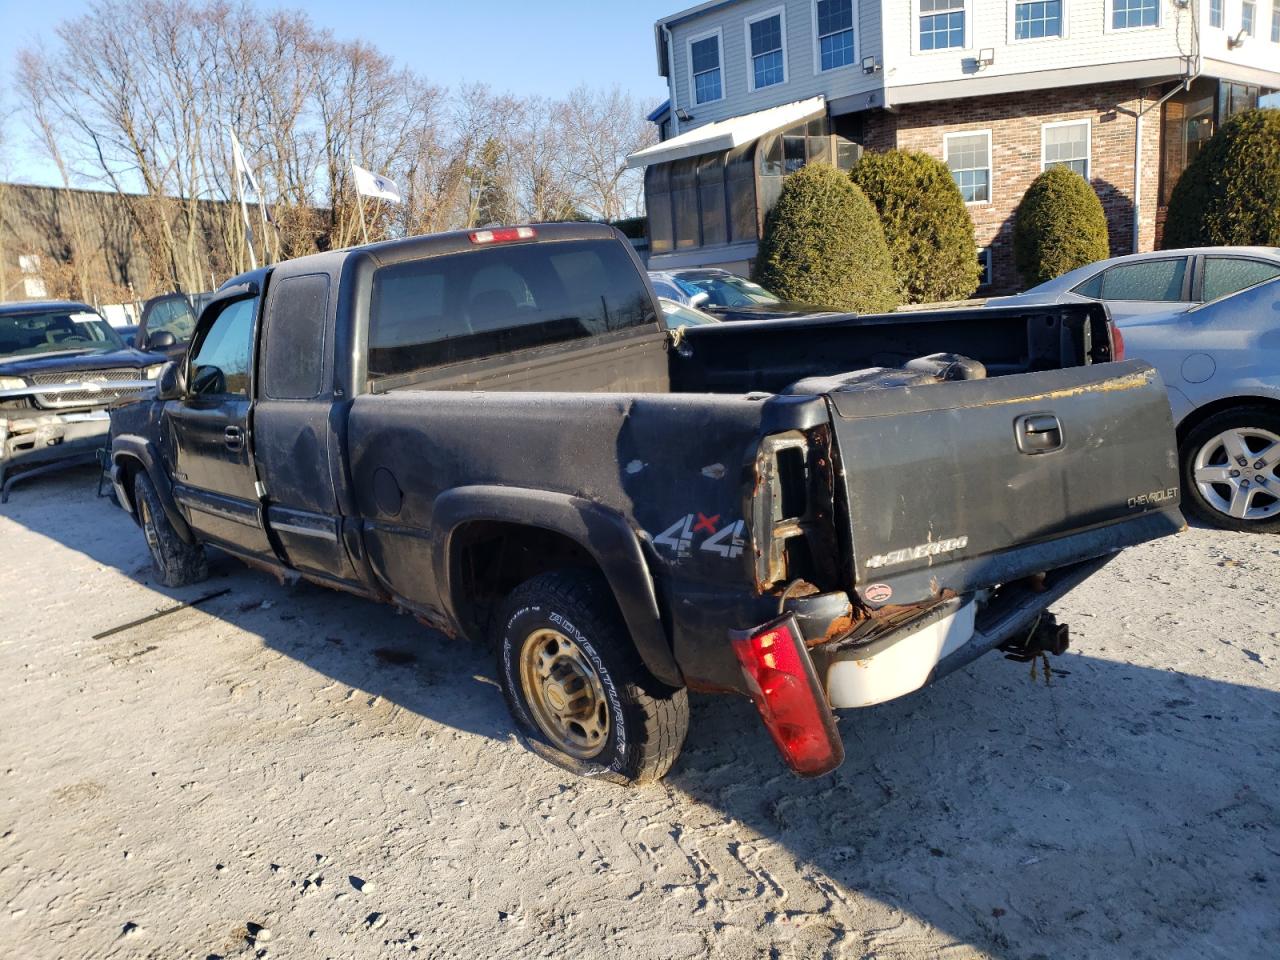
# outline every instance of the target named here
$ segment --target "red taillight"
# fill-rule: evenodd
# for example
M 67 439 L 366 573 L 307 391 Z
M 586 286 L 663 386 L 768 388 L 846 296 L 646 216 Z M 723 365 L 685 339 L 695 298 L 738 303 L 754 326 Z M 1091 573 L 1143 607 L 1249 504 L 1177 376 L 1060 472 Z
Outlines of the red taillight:
M 511 227 L 475 231 L 470 234 L 470 239 L 473 244 L 485 244 L 502 243 L 533 239 L 538 235 L 533 227 Z
M 789 615 L 752 632 L 731 632 L 731 638 L 754 701 L 768 730 L 787 764 L 798 774 L 816 776 L 835 770 L 844 760 L 843 745 L 835 726 L 835 722 L 793 616 Z
M 1125 359 L 1126 349 L 1124 337 L 1119 327 L 1111 320 L 1110 326 L 1112 337 L 1112 360 L 1118 362 Z

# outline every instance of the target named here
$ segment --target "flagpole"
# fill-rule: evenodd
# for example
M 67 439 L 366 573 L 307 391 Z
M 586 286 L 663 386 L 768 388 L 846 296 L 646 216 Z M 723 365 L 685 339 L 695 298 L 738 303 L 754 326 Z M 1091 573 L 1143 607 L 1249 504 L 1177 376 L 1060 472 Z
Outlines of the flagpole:
M 251 269 L 256 270 L 258 265 L 253 245 L 251 227 L 243 190 L 243 172 L 241 168 L 241 154 L 238 141 L 233 130 L 228 126 L 228 131 L 231 137 L 233 152 L 233 165 L 235 169 L 236 190 L 241 209 L 243 222 L 245 230 L 245 241 L 250 255 Z
M 352 186 L 356 194 L 363 238 L 366 245 L 370 244 L 365 217 L 363 203 L 363 195 L 360 190 L 357 180 L 354 161 L 349 157 L 349 167 L 351 172 Z
M 368 234 L 365 213 L 363 203 L 363 195 L 357 195 L 360 213 L 360 217 L 363 237 L 366 246 L 371 242 Z
M 264 245 L 264 263 L 268 260 L 273 259 L 271 253 L 271 248 L 267 226 L 267 222 L 263 197 L 259 194 L 256 199 L 260 218 L 260 222 L 262 230 L 262 241 Z

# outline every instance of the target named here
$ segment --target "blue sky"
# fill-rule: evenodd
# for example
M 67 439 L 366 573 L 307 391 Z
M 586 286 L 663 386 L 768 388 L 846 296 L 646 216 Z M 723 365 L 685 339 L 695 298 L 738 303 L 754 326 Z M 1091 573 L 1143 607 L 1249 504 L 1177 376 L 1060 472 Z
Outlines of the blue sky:
M 529 0 L 416 0 L 309 0 L 297 3 L 253 2 L 262 9 L 304 8 L 317 25 L 331 29 L 340 38 L 366 40 L 443 87 L 473 80 L 514 92 L 558 97 L 583 82 L 596 86 L 620 85 L 646 102 L 664 100 L 667 88 L 657 73 L 651 27 L 655 20 L 690 5 L 684 0 L 554 0 L 536 3 Z M 9 87 L 18 50 L 43 40 L 51 43 L 54 24 L 87 11 L 89 0 L 0 0 L 0 92 Z M 9 123 L 8 159 L 14 179 L 51 182 L 43 164 L 34 158 L 19 123 Z M 0 111 L 12 110 L 16 104 L 0 100 Z

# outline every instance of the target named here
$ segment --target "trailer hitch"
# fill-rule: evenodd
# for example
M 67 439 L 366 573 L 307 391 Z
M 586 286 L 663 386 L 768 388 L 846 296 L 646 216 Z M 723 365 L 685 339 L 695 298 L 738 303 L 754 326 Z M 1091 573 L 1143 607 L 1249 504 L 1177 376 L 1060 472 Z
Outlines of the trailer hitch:
M 1060 657 L 1070 648 L 1069 625 L 1059 624 L 1053 615 L 1047 613 L 1040 616 L 1030 630 L 1024 635 L 1016 637 L 1000 647 L 1006 659 L 1026 664 L 1049 654 Z

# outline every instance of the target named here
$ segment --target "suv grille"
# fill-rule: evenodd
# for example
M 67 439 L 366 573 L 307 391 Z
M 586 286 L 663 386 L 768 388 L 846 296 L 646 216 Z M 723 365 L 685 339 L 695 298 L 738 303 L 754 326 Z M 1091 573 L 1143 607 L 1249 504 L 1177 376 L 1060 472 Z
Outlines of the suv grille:
M 58 409 L 91 406 L 107 406 L 123 398 L 137 396 L 146 391 L 138 388 L 111 389 L 104 387 L 101 391 L 73 390 L 63 392 L 35 394 L 35 402 L 38 407 L 46 409 Z M 141 380 L 145 378 L 142 370 L 134 368 L 113 368 L 107 369 L 64 373 L 32 374 L 31 379 L 36 386 L 50 386 L 64 383 L 92 381 L 103 382 Z

